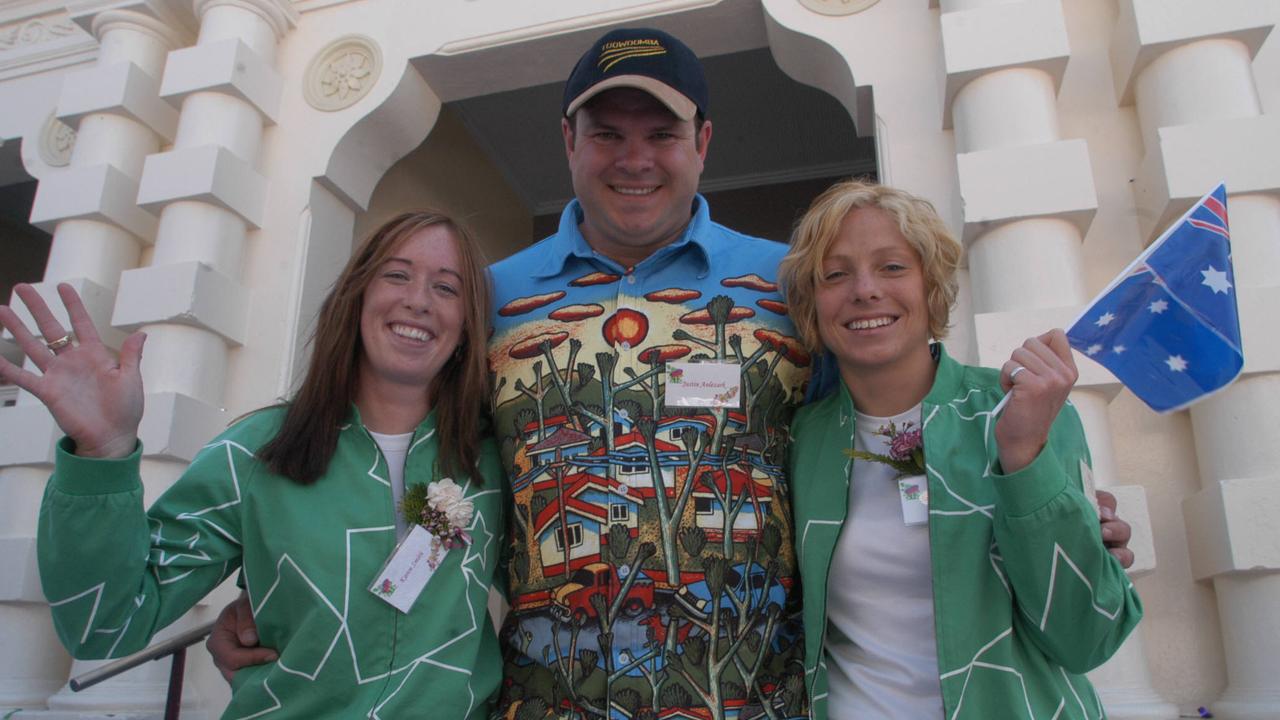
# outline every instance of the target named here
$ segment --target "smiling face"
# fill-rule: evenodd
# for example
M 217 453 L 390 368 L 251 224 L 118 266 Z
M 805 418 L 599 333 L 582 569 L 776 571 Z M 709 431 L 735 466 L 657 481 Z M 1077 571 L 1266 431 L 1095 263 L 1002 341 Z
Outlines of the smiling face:
M 834 353 L 846 383 L 852 387 L 871 378 L 883 378 L 903 373 L 903 377 L 921 377 L 921 371 L 931 378 L 932 359 L 927 345 L 930 338 L 929 313 L 921 258 L 900 231 L 892 215 L 876 207 L 862 207 L 848 212 L 822 261 L 815 296 L 818 331 L 824 345 Z
M 680 120 L 655 98 L 639 89 L 619 88 L 602 93 L 561 124 L 575 193 L 583 209 L 584 219 L 581 228 L 585 239 L 597 251 L 630 267 L 659 248 L 677 239 L 690 220 L 693 202 L 711 134 L 711 122 L 706 122 L 697 130 L 692 120 Z
M 360 349 L 359 386 L 361 395 L 389 390 L 426 393 L 432 381 L 464 339 L 464 312 L 462 266 L 454 234 L 446 224 L 435 224 L 423 228 L 406 237 L 375 272 L 363 295 L 360 323 Z

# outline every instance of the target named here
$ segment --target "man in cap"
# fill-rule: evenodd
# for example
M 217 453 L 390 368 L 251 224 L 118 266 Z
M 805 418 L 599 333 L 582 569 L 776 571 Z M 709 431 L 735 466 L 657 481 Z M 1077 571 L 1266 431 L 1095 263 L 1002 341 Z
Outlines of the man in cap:
M 784 464 L 790 417 L 805 395 L 812 360 L 797 343 L 774 277 L 786 245 L 741 235 L 712 221 L 697 186 L 712 134 L 707 87 L 700 62 L 682 42 L 656 29 L 619 29 L 602 36 L 579 60 L 565 86 L 561 126 L 576 199 L 564 210 L 557 233 L 492 267 L 496 300 L 490 359 L 494 374 L 494 426 L 511 482 L 509 612 L 501 634 L 506 673 L 500 704 L 504 716 L 537 717 L 570 711 L 592 717 L 793 717 L 807 713 L 798 617 L 798 575 Z M 256 661 L 241 647 L 249 620 L 231 606 L 209 646 L 224 668 Z M 1109 531 L 1126 543 L 1129 527 L 1116 520 Z
M 576 198 L 564 211 L 557 234 L 493 266 L 496 315 L 489 359 L 496 374 L 494 424 L 508 468 L 515 500 L 509 597 L 512 607 L 501 635 L 507 664 L 501 707 L 580 711 L 590 716 L 668 714 L 721 717 L 727 712 L 802 715 L 806 707 L 797 622 L 798 574 L 783 471 L 787 425 L 808 380 L 810 359 L 797 342 L 773 277 L 786 246 L 737 233 L 713 222 L 697 187 L 712 134 L 702 66 L 691 50 L 665 32 L 625 28 L 605 34 L 581 57 L 566 83 L 561 126 Z

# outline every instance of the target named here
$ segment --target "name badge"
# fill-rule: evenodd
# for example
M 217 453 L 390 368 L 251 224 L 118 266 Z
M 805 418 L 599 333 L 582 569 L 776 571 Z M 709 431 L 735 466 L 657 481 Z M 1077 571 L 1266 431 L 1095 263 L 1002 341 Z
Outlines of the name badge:
M 434 534 L 419 525 L 415 525 L 395 549 L 368 590 L 403 613 L 407 613 L 433 575 L 444 555 L 441 549 L 442 544 Z
M 668 363 L 665 384 L 665 404 L 669 407 L 717 407 L 740 408 L 741 366 L 731 363 Z
M 928 523 L 928 493 L 926 477 L 922 475 L 902 477 L 897 479 L 900 500 L 904 524 L 909 527 Z

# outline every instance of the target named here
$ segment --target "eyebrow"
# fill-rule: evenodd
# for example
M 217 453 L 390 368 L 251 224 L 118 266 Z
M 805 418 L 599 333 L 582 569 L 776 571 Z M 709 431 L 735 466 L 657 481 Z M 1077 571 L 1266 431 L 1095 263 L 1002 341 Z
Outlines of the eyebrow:
M 383 265 L 388 264 L 393 262 L 403 264 L 411 267 L 415 264 L 408 259 L 394 256 L 392 256 L 385 259 Z M 464 282 L 464 279 L 460 272 L 448 267 L 441 267 L 437 271 L 450 274 L 456 277 L 460 282 Z

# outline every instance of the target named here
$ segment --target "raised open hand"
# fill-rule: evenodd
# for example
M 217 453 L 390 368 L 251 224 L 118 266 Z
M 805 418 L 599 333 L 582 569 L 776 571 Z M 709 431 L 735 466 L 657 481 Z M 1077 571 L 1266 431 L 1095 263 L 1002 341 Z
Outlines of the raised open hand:
M 36 339 L 10 307 L 0 305 L 0 325 L 11 332 L 23 351 L 42 373 L 38 375 L 0 358 L 0 378 L 29 392 L 44 403 L 61 429 L 76 443 L 76 454 L 89 457 L 124 457 L 133 452 L 142 415 L 144 394 L 139 367 L 145 336 L 141 331 L 131 335 L 122 343 L 120 357 L 103 344 L 79 296 L 69 284 L 59 284 L 57 290 L 68 313 L 77 343 L 73 341 L 31 285 L 19 284 L 15 290 L 30 312 L 47 344 Z
M 1021 347 L 1015 349 L 1001 369 L 1000 383 L 1011 399 L 996 424 L 995 433 L 1002 469 L 1007 474 L 1015 472 L 1029 464 L 1036 458 L 1047 441 L 1050 428 L 1066 401 L 1078 375 L 1068 340 L 1061 329 L 1055 329 L 1036 337 L 1027 339 Z

